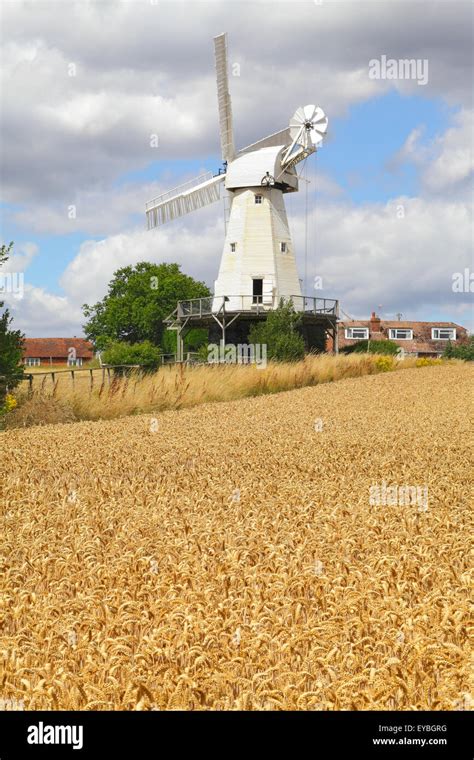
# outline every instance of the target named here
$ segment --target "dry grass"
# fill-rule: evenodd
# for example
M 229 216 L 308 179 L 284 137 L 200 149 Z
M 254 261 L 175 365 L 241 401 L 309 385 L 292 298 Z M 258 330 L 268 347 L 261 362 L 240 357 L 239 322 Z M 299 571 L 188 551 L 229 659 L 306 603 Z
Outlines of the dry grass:
M 1 698 L 24 701 L 25 709 L 339 710 L 343 709 L 450 710 L 467 706 L 469 651 L 467 637 L 468 593 L 469 424 L 467 410 L 473 369 L 461 364 L 381 374 L 275 395 L 161 413 L 156 426 L 148 416 L 10 431 L 3 434 L 5 485 L 3 504 L 2 570 L 3 604 Z M 429 508 L 422 512 L 415 506 L 369 506 L 369 488 L 382 482 L 429 487 Z
M 29 396 L 26 384 L 18 394 L 19 407 L 9 415 L 5 425 L 9 428 L 83 420 L 112 419 L 132 414 L 190 407 L 210 401 L 224 401 L 309 386 L 341 379 L 414 366 L 417 360 L 409 359 L 398 363 L 391 357 L 367 355 L 334 355 L 306 356 L 304 361 L 293 364 L 270 364 L 262 370 L 255 366 L 227 365 L 185 367 L 167 366 L 151 376 L 134 376 L 103 382 L 101 372 L 94 374 L 94 385 L 91 390 L 89 373 L 77 373 L 73 387 L 70 373 L 57 374 L 54 384 L 50 377 L 35 379 L 33 395 Z

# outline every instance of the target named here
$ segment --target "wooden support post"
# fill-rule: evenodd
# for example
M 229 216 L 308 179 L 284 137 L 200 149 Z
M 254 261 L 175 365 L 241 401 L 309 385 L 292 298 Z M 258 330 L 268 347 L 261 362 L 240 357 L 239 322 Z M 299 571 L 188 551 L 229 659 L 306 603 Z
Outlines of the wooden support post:
M 89 369 L 90 377 L 90 389 L 92 392 L 93 386 L 93 370 L 91 369 Z
M 182 332 L 182 328 L 177 330 L 177 362 L 181 362 L 183 360 L 184 342 L 181 334 Z

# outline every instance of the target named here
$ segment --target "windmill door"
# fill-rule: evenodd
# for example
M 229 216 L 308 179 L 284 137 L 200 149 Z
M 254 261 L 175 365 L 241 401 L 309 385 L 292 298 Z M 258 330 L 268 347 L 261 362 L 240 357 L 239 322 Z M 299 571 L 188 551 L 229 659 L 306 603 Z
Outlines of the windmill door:
M 259 278 L 253 278 L 252 303 L 255 304 L 262 304 L 263 286 L 263 279 Z
M 264 278 L 262 288 L 262 301 L 265 306 L 272 306 L 273 300 L 273 278 Z

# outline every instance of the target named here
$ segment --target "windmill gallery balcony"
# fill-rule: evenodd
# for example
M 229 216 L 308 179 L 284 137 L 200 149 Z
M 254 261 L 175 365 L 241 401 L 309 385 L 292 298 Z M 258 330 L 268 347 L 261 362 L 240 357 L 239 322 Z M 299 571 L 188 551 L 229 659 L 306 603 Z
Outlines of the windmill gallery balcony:
M 183 340 L 187 331 L 199 327 L 208 329 L 210 343 L 246 343 L 252 324 L 266 320 L 270 312 L 277 308 L 281 300 L 292 303 L 295 311 L 301 314 L 301 328 L 307 350 L 325 350 L 327 337 L 331 339 L 334 352 L 337 352 L 337 338 L 338 300 L 297 295 L 295 296 L 269 299 L 265 296 L 255 295 L 215 296 L 179 301 L 175 310 L 164 321 L 168 328 L 177 332 L 177 360 L 183 360 Z
M 273 310 L 278 306 L 277 299 L 256 295 L 238 295 L 236 296 L 213 296 L 182 301 L 178 302 L 175 314 L 178 318 L 195 317 L 201 317 L 221 313 L 250 312 L 253 316 Z M 282 300 L 292 302 L 295 311 L 305 313 L 334 316 L 338 316 L 338 300 L 303 296 L 298 295 L 284 298 Z

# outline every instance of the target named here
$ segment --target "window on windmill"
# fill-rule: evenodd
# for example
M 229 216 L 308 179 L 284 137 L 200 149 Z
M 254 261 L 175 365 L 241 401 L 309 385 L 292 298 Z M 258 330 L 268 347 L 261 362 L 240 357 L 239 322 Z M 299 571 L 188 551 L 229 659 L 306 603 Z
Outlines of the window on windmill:
M 280 249 L 282 253 L 286 253 L 287 251 L 287 243 L 285 242 L 281 242 L 280 245 Z
M 231 252 L 235 253 L 236 251 L 236 245 L 238 245 L 234 242 L 230 244 L 230 248 Z
M 255 197 L 255 204 L 262 204 L 263 198 L 263 196 L 259 194 L 256 194 Z

